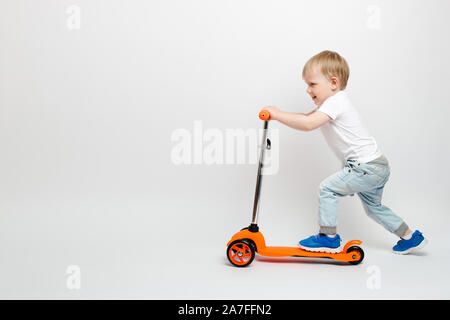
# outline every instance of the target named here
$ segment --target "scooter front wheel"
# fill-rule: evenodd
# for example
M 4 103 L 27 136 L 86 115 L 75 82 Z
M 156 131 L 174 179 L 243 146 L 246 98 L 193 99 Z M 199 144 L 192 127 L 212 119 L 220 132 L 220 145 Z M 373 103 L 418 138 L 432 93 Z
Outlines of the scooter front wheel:
M 237 267 L 245 267 L 251 264 L 251 263 L 255 257 L 255 250 L 251 243 L 245 240 L 241 239 L 240 240 L 236 240 L 231 243 L 227 248 L 227 257 L 231 264 Z

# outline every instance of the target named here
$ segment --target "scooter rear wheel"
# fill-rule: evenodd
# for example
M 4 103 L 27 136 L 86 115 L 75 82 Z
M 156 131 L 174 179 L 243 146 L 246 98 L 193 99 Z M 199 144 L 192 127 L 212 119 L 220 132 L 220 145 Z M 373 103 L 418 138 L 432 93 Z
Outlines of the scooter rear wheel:
M 245 267 L 251 264 L 255 257 L 255 251 L 254 247 L 251 243 L 246 240 L 240 239 L 241 240 L 236 240 L 231 243 L 230 244 L 227 249 L 227 257 L 231 264 L 237 267 Z
M 351 246 L 347 251 L 347 253 L 352 252 L 358 253 L 359 255 L 359 259 L 354 261 L 349 261 L 349 263 L 353 265 L 357 265 L 357 264 L 361 263 L 364 258 L 364 252 L 361 247 L 357 246 Z

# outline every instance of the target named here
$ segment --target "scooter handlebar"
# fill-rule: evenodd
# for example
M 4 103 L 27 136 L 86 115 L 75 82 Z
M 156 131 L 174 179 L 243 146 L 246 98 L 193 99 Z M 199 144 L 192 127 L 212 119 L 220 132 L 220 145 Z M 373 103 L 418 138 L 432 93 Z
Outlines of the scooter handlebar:
M 270 115 L 269 111 L 265 110 L 263 110 L 259 113 L 259 117 L 261 120 L 265 120 L 265 121 L 269 120 L 270 116 Z

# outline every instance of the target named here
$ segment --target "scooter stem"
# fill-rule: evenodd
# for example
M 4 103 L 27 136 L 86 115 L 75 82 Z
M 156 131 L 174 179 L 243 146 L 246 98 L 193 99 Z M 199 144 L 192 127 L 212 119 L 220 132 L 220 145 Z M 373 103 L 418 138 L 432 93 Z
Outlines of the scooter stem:
M 268 120 L 270 116 L 269 112 L 266 110 L 262 110 L 259 115 L 260 119 L 264 120 L 263 134 L 260 154 L 258 168 L 256 185 L 253 209 L 252 220 L 251 224 L 248 231 L 255 232 L 259 231 L 257 224 L 257 218 L 258 208 L 262 178 L 262 170 L 264 159 L 265 149 L 268 147 L 267 142 L 267 138 Z

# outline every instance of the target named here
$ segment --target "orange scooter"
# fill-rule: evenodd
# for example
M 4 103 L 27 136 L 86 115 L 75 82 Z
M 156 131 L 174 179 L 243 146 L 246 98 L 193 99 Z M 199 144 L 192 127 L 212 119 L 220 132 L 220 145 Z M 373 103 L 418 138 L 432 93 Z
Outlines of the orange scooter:
M 262 171 L 265 149 L 270 149 L 271 142 L 267 137 L 267 131 L 270 114 L 266 109 L 259 113 L 259 118 L 264 121 L 264 126 L 262 143 L 258 169 L 256 188 L 255 192 L 252 221 L 249 227 L 244 228 L 233 236 L 227 244 L 227 249 L 226 254 L 231 264 L 237 267 L 245 267 L 251 264 L 255 257 L 256 253 L 262 256 L 269 257 L 289 257 L 287 256 L 303 257 L 330 258 L 339 261 L 347 262 L 354 265 L 361 263 L 364 258 L 364 251 L 359 246 L 363 242 L 359 240 L 352 240 L 346 243 L 341 252 L 337 253 L 315 252 L 308 251 L 297 247 L 284 247 L 266 246 L 265 240 L 259 229 L 257 222 L 258 203 L 262 179 Z

